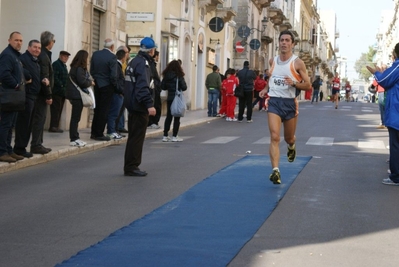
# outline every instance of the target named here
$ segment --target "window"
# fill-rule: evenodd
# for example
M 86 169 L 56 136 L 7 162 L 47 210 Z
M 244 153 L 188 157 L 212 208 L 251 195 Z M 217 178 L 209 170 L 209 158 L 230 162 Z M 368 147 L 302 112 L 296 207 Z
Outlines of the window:
M 189 9 L 189 1 L 187 0 L 185 0 L 185 4 L 184 8 L 186 15 L 188 13 Z
M 173 60 L 177 60 L 178 58 L 178 39 L 172 36 L 170 36 L 169 39 L 169 55 L 168 62 L 172 61 Z

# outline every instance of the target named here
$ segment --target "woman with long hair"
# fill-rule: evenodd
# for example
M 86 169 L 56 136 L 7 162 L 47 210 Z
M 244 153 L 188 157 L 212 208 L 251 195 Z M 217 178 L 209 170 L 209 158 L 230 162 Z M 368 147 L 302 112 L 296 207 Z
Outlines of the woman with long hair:
M 80 93 L 74 84 L 74 83 L 81 88 L 87 88 L 94 85 L 94 82 L 91 77 L 87 69 L 88 63 L 88 52 L 84 50 L 79 50 L 73 59 L 70 65 L 69 78 L 66 90 L 66 98 L 71 102 L 72 108 L 70 123 L 69 127 L 70 143 L 71 146 L 84 147 L 87 143 L 79 139 L 78 126 L 83 108 L 83 105 Z
M 173 117 L 171 113 L 171 105 L 174 99 L 175 95 L 176 89 L 180 91 L 186 91 L 187 87 L 186 83 L 184 79 L 184 75 L 185 75 L 180 63 L 176 59 L 170 62 L 162 73 L 163 79 L 161 83 L 161 88 L 168 91 L 167 104 L 167 113 L 166 118 L 164 124 L 164 135 L 162 139 L 163 142 L 167 142 L 169 141 L 176 142 L 180 142 L 184 140 L 180 138 L 179 139 L 178 134 L 180 123 L 180 117 Z M 171 139 L 168 135 L 170 129 L 172 118 L 174 122 L 173 125 L 173 135 Z

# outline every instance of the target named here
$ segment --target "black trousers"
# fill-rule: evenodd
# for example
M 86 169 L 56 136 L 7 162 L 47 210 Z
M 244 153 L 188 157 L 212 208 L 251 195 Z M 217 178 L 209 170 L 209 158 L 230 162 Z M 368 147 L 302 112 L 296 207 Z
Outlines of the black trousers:
M 148 126 L 154 124 L 158 125 L 161 115 L 162 109 L 162 104 L 161 100 L 160 93 L 158 90 L 154 89 L 155 90 L 154 95 L 154 107 L 156 110 L 156 115 L 154 116 L 149 116 L 149 121 Z
M 178 134 L 178 133 L 180 125 L 180 117 L 173 117 L 171 113 L 171 105 L 173 101 L 174 100 L 168 100 L 167 103 L 167 114 L 164 123 L 164 136 L 168 136 L 168 132 L 169 132 L 172 120 L 173 118 L 173 132 L 172 134 L 175 138 Z
M 95 84 L 94 90 L 96 105 L 92 122 L 91 131 L 91 137 L 101 137 L 104 135 L 104 131 L 108 118 L 108 114 L 114 92 L 114 86 L 110 85 L 100 88 Z
M 145 138 L 148 122 L 148 117 L 149 117 L 148 113 L 130 112 L 128 116 L 128 137 L 126 145 L 124 161 L 124 172 L 130 172 L 139 169 L 142 160 L 142 156 L 143 146 Z
M 239 98 L 239 110 L 238 119 L 239 121 L 243 120 L 243 116 L 245 108 L 247 108 L 247 120 L 251 120 L 252 118 L 252 107 L 253 91 L 244 91 L 244 96 Z
M 81 99 L 71 99 L 70 102 L 72 106 L 71 119 L 70 118 L 69 132 L 70 142 L 74 141 L 78 139 L 80 139 L 78 131 L 78 126 L 81 118 L 81 114 L 83 109 L 83 104 Z
M 35 102 L 35 100 L 27 97 L 25 101 L 25 110 L 18 113 L 15 128 L 15 140 L 14 151 L 22 154 L 26 152 L 26 147 L 28 146 L 30 138 L 32 125 L 31 124 L 32 118 Z
M 50 106 L 50 111 L 51 117 L 50 124 L 50 128 L 59 128 L 59 124 L 61 116 L 62 111 L 64 106 L 65 98 L 65 97 L 60 96 L 56 95 L 52 95 L 52 103 Z
M 44 96 L 39 95 L 36 100 L 35 105 L 33 110 L 32 125 L 32 134 L 31 147 L 34 147 L 42 145 L 43 141 L 43 136 L 44 126 L 46 119 L 48 106 L 46 102 L 46 97 Z

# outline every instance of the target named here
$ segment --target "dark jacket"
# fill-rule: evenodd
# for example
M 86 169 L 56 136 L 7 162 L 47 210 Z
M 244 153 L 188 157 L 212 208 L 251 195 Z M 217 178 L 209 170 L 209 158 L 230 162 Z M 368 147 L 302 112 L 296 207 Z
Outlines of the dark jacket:
M 112 53 L 109 49 L 104 49 L 94 52 L 91 59 L 90 68 L 90 72 L 97 86 L 100 88 L 111 85 L 116 89 L 117 85 L 117 60 L 116 55 Z
M 122 65 L 120 61 L 118 61 L 117 68 L 117 86 L 115 92 L 117 94 L 122 94 L 123 96 L 124 86 L 125 78 L 122 69 Z
M 148 109 L 154 106 L 153 100 L 150 87 L 149 88 L 152 78 L 152 74 L 150 64 L 155 64 L 154 60 L 147 52 L 139 51 L 138 55 L 130 61 L 127 67 L 125 77 L 124 102 L 126 109 L 130 112 L 148 113 Z
M 244 91 L 252 91 L 254 88 L 254 80 L 255 80 L 257 76 L 253 70 L 248 70 L 250 69 L 246 66 L 244 66 L 244 68 L 240 70 L 237 74 L 237 77 L 239 80 L 240 85 L 242 85 L 244 89 Z
M 0 55 L 0 81 L 2 84 L 3 88 L 8 88 L 13 89 L 17 88 L 22 85 L 24 81 L 22 65 L 19 59 L 20 55 L 19 51 L 14 50 L 11 45 L 8 45 L 2 52 Z
M 319 90 L 320 88 L 320 79 L 321 78 L 317 77 L 312 84 L 313 89 L 315 90 Z
M 44 85 L 46 84 L 41 83 L 41 90 L 38 95 L 42 95 L 46 97 L 46 99 L 51 99 L 52 97 L 52 89 L 54 85 L 54 77 L 52 65 L 51 60 L 51 50 L 50 52 L 46 47 L 42 48 L 41 52 L 38 58 L 39 62 L 41 75 L 40 74 L 40 78 L 41 82 L 44 78 L 47 78 L 50 82 L 49 86 Z
M 92 84 L 92 80 L 89 74 L 89 72 L 81 67 L 71 67 L 69 74 L 70 78 L 81 88 L 87 88 L 91 86 Z M 68 99 L 81 99 L 81 97 L 80 93 L 73 83 L 71 82 L 69 78 L 68 77 L 65 97 Z
M 40 71 L 40 67 L 38 61 L 38 59 L 33 57 L 30 53 L 31 52 L 27 51 L 19 57 L 22 63 L 24 69 L 25 77 L 26 80 L 31 80 L 32 82 L 28 84 L 27 83 L 25 87 L 26 93 L 26 97 L 31 98 L 29 99 L 35 100 L 37 96 L 41 89 Z
M 68 72 L 66 64 L 64 63 L 59 59 L 58 59 L 52 63 L 52 65 L 54 73 L 54 86 L 52 92 L 55 95 L 62 96 L 60 97 L 65 97 L 65 93 L 68 77 Z
M 177 86 L 179 91 L 185 91 L 187 90 L 187 86 L 184 77 L 177 77 L 177 75 L 173 72 L 169 72 L 167 73 L 166 73 L 162 81 L 161 86 L 162 90 L 167 90 L 168 94 L 167 101 L 173 101 L 174 97 L 175 97 L 177 80 L 178 78 L 178 86 Z

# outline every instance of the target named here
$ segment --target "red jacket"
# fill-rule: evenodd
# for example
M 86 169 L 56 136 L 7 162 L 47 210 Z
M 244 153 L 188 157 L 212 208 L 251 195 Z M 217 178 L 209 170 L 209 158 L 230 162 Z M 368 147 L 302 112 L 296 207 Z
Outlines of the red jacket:
M 226 92 L 226 95 L 233 95 L 235 87 L 239 85 L 239 82 L 235 75 L 230 75 L 229 78 L 225 79 L 222 84 L 222 87 L 225 88 Z
M 259 91 L 263 90 L 266 86 L 267 82 L 263 79 L 258 76 L 255 81 L 254 83 L 254 87 L 255 91 Z

